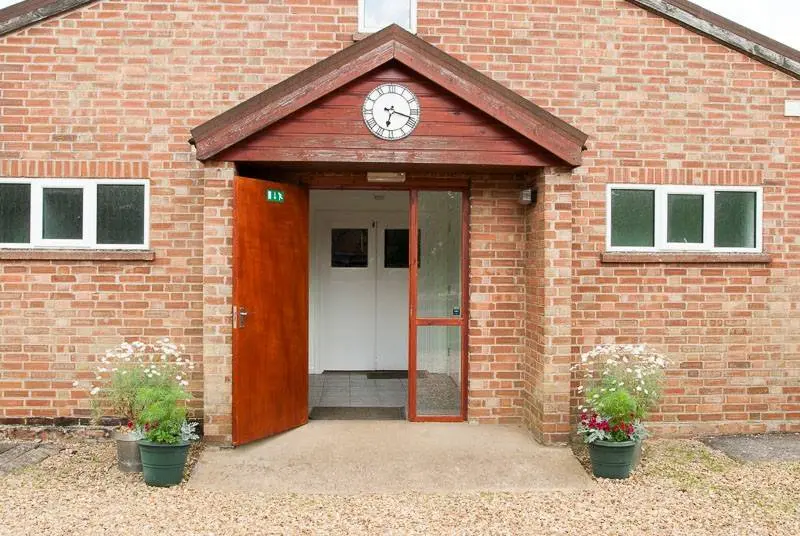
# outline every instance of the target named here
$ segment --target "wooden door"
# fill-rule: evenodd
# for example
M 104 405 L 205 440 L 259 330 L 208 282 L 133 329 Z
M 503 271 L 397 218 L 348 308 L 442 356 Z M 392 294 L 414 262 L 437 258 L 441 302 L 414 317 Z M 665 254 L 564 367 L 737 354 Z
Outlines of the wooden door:
M 308 191 L 303 187 L 236 176 L 234 183 L 233 288 L 233 371 L 232 382 L 233 444 L 239 445 L 270 436 L 305 424 L 308 419 L 308 227 L 309 217 Z

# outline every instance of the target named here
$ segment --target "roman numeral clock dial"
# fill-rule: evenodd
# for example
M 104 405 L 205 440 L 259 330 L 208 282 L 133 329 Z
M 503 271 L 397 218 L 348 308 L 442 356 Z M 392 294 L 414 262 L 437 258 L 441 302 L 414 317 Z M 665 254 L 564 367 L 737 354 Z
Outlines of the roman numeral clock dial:
M 362 114 L 367 128 L 376 136 L 385 140 L 397 140 L 402 139 L 410 135 L 419 123 L 420 117 L 420 109 L 419 102 L 415 94 L 406 87 L 398 84 L 382 84 L 369 93 L 364 102 L 362 109 Z

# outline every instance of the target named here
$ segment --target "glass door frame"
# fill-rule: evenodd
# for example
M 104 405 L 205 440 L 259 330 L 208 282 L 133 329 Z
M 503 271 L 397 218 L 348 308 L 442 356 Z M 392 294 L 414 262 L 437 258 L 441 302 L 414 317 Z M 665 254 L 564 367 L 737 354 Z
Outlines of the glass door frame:
M 468 363 L 469 293 L 469 188 L 445 188 L 410 188 L 409 233 L 409 298 L 408 375 L 408 420 L 414 422 L 461 422 L 467 420 L 468 383 L 469 371 Z M 419 226 L 418 195 L 420 191 L 460 192 L 461 196 L 461 298 L 459 317 L 417 318 L 418 307 L 419 237 Z M 459 415 L 417 415 L 417 329 L 425 326 L 460 327 L 461 340 L 460 411 Z

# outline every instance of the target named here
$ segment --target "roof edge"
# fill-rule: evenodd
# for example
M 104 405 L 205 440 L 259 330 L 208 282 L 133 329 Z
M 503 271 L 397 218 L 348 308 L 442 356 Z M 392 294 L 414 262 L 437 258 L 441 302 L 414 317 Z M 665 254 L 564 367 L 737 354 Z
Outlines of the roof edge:
M 0 37 L 50 18 L 73 10 L 98 0 L 26 0 L 0 10 Z
M 629 2 L 678 24 L 686 28 L 781 71 L 796 79 L 800 79 L 800 51 L 779 42 L 708 10 L 687 0 L 626 0 Z

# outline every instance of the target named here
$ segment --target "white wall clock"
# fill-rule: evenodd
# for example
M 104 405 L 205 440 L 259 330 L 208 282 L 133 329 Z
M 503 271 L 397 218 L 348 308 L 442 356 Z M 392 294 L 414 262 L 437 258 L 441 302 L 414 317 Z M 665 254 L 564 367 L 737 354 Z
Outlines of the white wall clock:
M 416 95 L 406 87 L 398 84 L 382 84 L 369 93 L 364 102 L 362 109 L 362 114 L 367 128 L 376 136 L 385 140 L 397 140 L 402 139 L 410 135 L 419 123 L 420 117 L 420 106 Z

